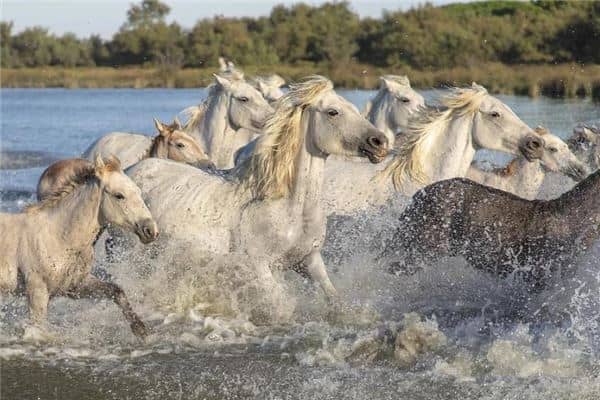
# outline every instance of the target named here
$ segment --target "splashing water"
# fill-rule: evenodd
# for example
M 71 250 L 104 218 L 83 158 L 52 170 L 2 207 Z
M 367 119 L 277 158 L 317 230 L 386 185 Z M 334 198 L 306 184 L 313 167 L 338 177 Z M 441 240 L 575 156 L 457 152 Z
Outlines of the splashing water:
M 334 215 L 329 218 L 326 245 L 323 252 L 331 279 L 341 295 L 337 304 L 327 304 L 320 291 L 294 273 L 264 270 L 240 256 L 208 258 L 188 244 L 168 251 L 152 245 L 131 257 L 120 256 L 108 263 L 101 240 L 97 247 L 97 274 L 112 277 L 123 289 L 152 332 L 144 343 L 135 339 L 117 307 L 113 303 L 57 298 L 50 303 L 48 331 L 39 331 L 26 324 L 26 301 L 21 297 L 4 296 L 0 313 L 0 398 L 34 397 L 49 392 L 60 398 L 204 398 L 227 399 L 251 398 L 322 399 L 591 399 L 600 398 L 600 273 L 597 263 L 600 250 L 597 245 L 580 261 L 577 273 L 566 282 L 533 295 L 516 276 L 503 279 L 472 269 L 460 258 L 441 259 L 410 276 L 392 277 L 375 260 L 383 244 L 392 234 L 398 217 L 410 199 L 397 195 L 385 206 L 365 209 L 353 215 Z M 542 189 L 542 197 L 551 198 L 573 186 L 571 181 L 549 174 Z M 31 188 L 21 193 L 2 191 L 3 209 L 15 210 L 32 200 Z

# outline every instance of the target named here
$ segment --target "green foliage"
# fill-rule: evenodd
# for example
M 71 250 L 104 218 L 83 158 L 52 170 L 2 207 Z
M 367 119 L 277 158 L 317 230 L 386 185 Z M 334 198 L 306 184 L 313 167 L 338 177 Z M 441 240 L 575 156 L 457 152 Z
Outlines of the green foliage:
M 284 64 L 297 65 L 323 65 L 329 71 L 347 68 L 352 64 L 359 63 L 385 68 L 409 67 L 421 70 L 433 70 L 474 66 L 483 63 L 502 63 L 512 65 L 574 62 L 579 63 L 600 63 L 600 2 L 552 1 L 493 1 L 452 4 L 439 7 L 425 5 L 405 11 L 384 12 L 381 18 L 359 18 L 346 1 L 326 3 L 316 7 L 301 2 L 290 6 L 278 5 L 273 8 L 269 16 L 254 18 L 231 18 L 217 17 L 199 20 L 189 31 L 174 23 L 166 23 L 169 7 L 158 0 L 144 0 L 128 9 L 126 21 L 111 40 L 106 41 L 97 36 L 81 40 L 70 34 L 58 37 L 39 27 L 29 28 L 17 34 L 12 33 L 12 22 L 2 22 L 0 26 L 1 42 L 1 63 L 2 67 L 71 66 L 157 66 L 166 72 L 185 67 L 215 67 L 219 56 L 224 56 L 243 66 Z

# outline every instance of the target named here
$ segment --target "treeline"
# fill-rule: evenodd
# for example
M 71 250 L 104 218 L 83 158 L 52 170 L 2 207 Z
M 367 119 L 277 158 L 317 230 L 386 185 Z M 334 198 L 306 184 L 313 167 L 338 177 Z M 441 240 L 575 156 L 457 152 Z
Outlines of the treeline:
M 600 63 L 600 1 L 575 1 L 489 2 L 458 4 L 437 7 L 425 5 L 405 11 L 384 11 L 381 18 L 360 18 L 346 2 L 327 3 L 317 7 L 301 4 L 274 7 L 269 16 L 254 18 L 233 18 L 217 17 L 199 20 L 189 31 L 176 23 L 168 24 L 165 19 L 169 12 L 169 7 L 157 0 L 144 0 L 128 9 L 126 21 L 110 40 L 104 40 L 98 36 L 79 38 L 72 34 L 57 36 L 40 27 L 29 28 L 19 33 L 13 33 L 11 22 L 0 23 L 1 66 L 11 68 L 57 66 L 68 67 L 91 66 L 150 66 L 171 69 L 186 67 L 215 67 L 219 56 L 226 56 L 242 66 L 264 66 L 278 64 L 301 65 L 309 63 L 338 68 L 353 63 L 388 68 L 409 67 L 420 70 L 475 66 L 482 63 L 525 64 L 565 63 Z

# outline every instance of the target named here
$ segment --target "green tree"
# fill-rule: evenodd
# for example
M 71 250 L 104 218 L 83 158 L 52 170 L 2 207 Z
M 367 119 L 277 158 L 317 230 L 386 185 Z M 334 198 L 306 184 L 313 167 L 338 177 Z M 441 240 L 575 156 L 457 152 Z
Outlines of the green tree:
M 12 58 L 12 50 L 11 52 L 12 41 L 11 34 L 13 26 L 13 22 L 6 22 L 2 21 L 0 24 L 0 65 L 3 67 L 9 67 L 13 65 L 15 61 Z
M 145 0 L 139 5 L 132 5 L 127 14 L 128 18 L 126 22 L 115 36 L 108 47 L 113 55 L 113 64 L 134 64 L 157 63 L 177 67 L 183 62 L 184 52 L 183 47 L 185 39 L 182 28 L 176 22 L 169 25 L 164 20 L 169 11 L 168 6 L 156 0 Z
M 48 34 L 48 30 L 40 27 L 26 28 L 24 31 L 12 37 L 11 44 L 13 54 L 15 55 L 19 65 L 30 67 L 49 65 L 52 60 L 52 44 L 55 38 Z

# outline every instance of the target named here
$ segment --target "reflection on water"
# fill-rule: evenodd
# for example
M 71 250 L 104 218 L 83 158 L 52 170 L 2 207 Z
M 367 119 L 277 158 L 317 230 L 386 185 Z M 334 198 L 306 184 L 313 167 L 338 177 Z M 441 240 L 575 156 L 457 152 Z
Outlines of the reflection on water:
M 503 280 L 470 268 L 460 259 L 443 259 L 412 276 L 391 277 L 374 262 L 378 247 L 392 233 L 394 222 L 408 200 L 399 195 L 386 207 L 366 210 L 357 215 L 330 217 L 325 253 L 332 280 L 340 293 L 339 304 L 328 304 L 317 290 L 292 272 L 276 275 L 275 284 L 265 292 L 251 267 L 241 259 L 213 259 L 201 264 L 189 262 L 190 248 L 168 255 L 156 248 L 140 259 L 99 262 L 98 268 L 120 283 L 153 333 L 141 344 L 131 334 L 119 310 L 112 303 L 53 299 L 49 310 L 51 337 L 40 344 L 35 334 L 22 337 L 29 328 L 24 324 L 25 302 L 22 298 L 4 297 L 0 311 L 0 398 L 119 399 L 127 398 L 290 399 L 594 399 L 600 397 L 600 330 L 598 312 L 600 305 L 600 271 L 597 263 L 599 247 L 580 263 L 578 272 L 570 281 L 536 294 L 529 294 L 515 276 Z M 2 146 L 6 149 L 77 155 L 97 136 L 114 129 L 152 132 L 152 115 L 168 120 L 174 113 L 203 98 L 201 90 L 3 90 L 2 115 Z M 575 122 L 599 120 L 598 109 L 593 103 L 504 98 L 530 125 L 544 124 L 559 135 L 567 135 Z M 0 208 L 14 211 L 30 201 L 41 168 L 32 168 L 0 171 Z M 566 179 L 550 175 L 544 186 L 544 196 L 554 196 L 573 184 Z M 370 92 L 350 91 L 342 93 L 362 107 Z

